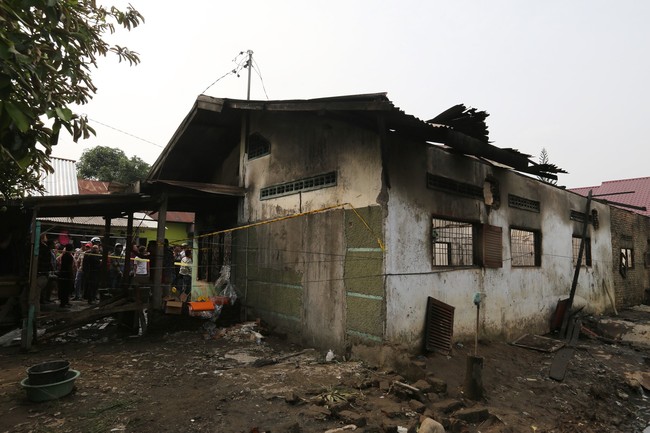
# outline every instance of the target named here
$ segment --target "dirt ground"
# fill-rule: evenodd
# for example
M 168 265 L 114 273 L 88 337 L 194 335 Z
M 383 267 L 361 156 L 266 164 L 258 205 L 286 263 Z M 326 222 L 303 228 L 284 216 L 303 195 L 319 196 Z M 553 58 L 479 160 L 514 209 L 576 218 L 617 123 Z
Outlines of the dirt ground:
M 503 342 L 481 342 L 477 351 L 484 358 L 483 381 L 487 398 L 477 403 L 465 398 L 463 391 L 467 355 L 474 351 L 473 342 L 456 343 L 451 355 L 431 354 L 413 356 L 403 371 L 388 371 L 338 356 L 331 362 L 325 362 L 326 353 L 290 345 L 280 336 L 271 334 L 259 339 L 255 332 L 266 333 L 254 323 L 209 326 L 201 319 L 166 315 L 143 336 L 125 335 L 114 320 L 108 319 L 37 346 L 36 352 L 24 353 L 16 346 L 0 347 L 0 432 L 238 432 L 325 432 L 329 430 L 375 432 L 416 431 L 421 413 L 442 422 L 447 432 L 538 432 L 628 433 L 643 432 L 650 423 L 650 401 L 632 373 L 650 371 L 650 348 L 637 344 L 582 336 L 562 382 L 548 378 L 549 368 L 555 354 L 522 348 Z M 60 399 L 39 403 L 30 402 L 20 384 L 30 366 L 55 359 L 65 359 L 81 374 L 72 393 Z M 631 312 L 630 323 L 650 322 L 650 313 Z M 413 385 L 417 393 L 400 384 Z

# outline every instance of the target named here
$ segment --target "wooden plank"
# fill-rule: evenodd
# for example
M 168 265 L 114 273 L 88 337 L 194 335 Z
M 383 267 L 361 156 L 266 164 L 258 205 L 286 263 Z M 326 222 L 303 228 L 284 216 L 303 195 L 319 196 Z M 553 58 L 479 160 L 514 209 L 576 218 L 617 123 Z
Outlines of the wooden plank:
M 552 362 L 549 372 L 549 377 L 555 380 L 560 381 L 564 379 L 569 361 L 571 360 L 576 350 L 572 347 L 564 347 L 557 352 Z
M 122 312 L 135 311 L 141 311 L 143 307 L 141 304 L 133 303 L 114 307 L 97 310 L 91 309 L 83 310 L 84 315 L 74 317 L 71 321 L 66 323 L 49 328 L 46 331 L 40 338 L 45 340 L 51 337 L 74 329 L 107 316 Z

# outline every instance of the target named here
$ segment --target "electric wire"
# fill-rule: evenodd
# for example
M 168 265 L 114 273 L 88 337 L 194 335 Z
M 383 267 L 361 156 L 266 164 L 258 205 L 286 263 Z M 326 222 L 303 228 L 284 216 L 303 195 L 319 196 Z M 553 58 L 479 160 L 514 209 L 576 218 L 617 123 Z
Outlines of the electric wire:
M 257 74 L 259 77 L 260 81 L 262 85 L 263 90 L 267 100 L 269 100 L 269 98 L 265 87 L 263 77 L 262 79 L 261 71 L 257 63 L 253 58 L 253 69 Z
M 231 74 L 239 76 L 239 72 L 246 67 L 247 59 L 238 60 L 241 55 L 242 57 L 245 53 L 242 51 L 231 61 L 236 64 L 235 68 L 227 72 L 218 78 L 211 84 L 206 87 L 201 93 L 204 94 L 212 87 L 216 84 L 221 80 Z
M 107 124 L 91 118 L 88 118 L 89 121 L 96 123 L 109 128 L 126 135 L 137 139 L 146 143 L 151 144 L 160 148 L 166 147 L 146 139 L 140 137 Z

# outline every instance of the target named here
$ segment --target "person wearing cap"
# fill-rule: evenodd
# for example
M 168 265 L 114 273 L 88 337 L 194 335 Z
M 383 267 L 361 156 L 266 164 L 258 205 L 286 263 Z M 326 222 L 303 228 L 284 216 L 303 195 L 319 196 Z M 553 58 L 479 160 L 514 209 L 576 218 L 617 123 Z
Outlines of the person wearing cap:
M 103 251 L 101 239 L 101 238 L 96 236 L 92 238 L 90 242 L 92 245 L 93 246 L 97 246 L 100 253 Z
M 88 302 L 90 304 L 94 304 L 96 300 L 97 292 L 99 284 L 99 277 L 101 266 L 101 256 L 98 245 L 93 245 L 90 251 L 86 252 L 84 255 L 83 263 L 84 275 L 84 297 Z
M 109 287 L 115 289 L 119 288 L 123 276 L 124 256 L 123 251 L 123 247 L 121 243 L 116 243 L 113 251 L 109 256 L 110 269 L 109 270 Z

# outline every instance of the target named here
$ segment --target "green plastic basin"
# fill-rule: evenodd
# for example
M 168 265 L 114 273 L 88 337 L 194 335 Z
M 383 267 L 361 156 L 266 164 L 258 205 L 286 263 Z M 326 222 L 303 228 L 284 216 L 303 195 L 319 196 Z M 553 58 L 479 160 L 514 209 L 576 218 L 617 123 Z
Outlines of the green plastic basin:
M 28 399 L 33 402 L 40 402 L 57 399 L 66 396 L 73 390 L 75 381 L 80 375 L 80 371 L 69 369 L 66 374 L 64 380 L 54 383 L 39 385 L 31 385 L 29 382 L 29 376 L 21 381 L 21 386 L 26 390 Z

